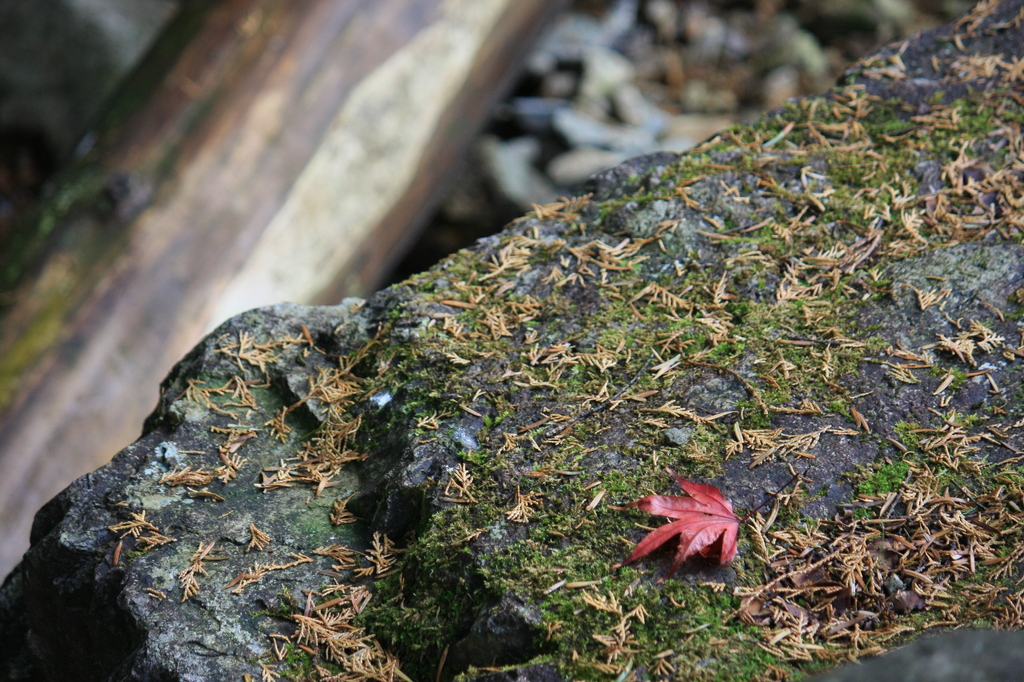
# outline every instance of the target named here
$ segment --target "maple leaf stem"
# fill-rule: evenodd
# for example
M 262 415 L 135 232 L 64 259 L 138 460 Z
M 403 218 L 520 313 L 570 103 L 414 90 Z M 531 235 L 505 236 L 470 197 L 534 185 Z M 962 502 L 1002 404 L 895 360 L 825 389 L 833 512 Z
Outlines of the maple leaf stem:
M 740 521 L 741 525 L 751 518 L 756 513 L 767 505 L 769 501 L 775 498 L 796 481 L 806 474 L 810 468 L 809 466 L 802 472 L 796 473 L 781 487 L 767 499 L 746 514 Z

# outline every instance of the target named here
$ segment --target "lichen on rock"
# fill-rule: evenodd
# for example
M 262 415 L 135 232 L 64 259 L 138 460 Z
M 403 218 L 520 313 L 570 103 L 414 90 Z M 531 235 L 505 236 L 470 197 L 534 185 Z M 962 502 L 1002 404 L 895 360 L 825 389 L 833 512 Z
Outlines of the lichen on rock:
M 143 436 L 102 469 L 76 482 L 38 514 L 30 553 L 0 591 L 0 640 L 12 679 L 204 679 L 208 678 L 391 679 L 785 679 L 890 649 L 936 627 L 1019 627 L 1024 602 L 1018 588 L 1024 515 L 1022 364 L 1024 169 L 1020 164 L 1022 103 L 1013 88 L 1024 30 L 1015 19 L 1024 2 L 983 3 L 963 22 L 884 50 L 850 71 L 850 82 L 824 96 L 792 103 L 752 125 L 734 127 L 686 155 L 660 154 L 633 160 L 590 181 L 589 195 L 546 205 L 437 267 L 365 300 L 319 308 L 284 305 L 246 313 L 217 330 L 173 370 Z M 668 552 L 618 566 L 655 521 L 625 504 L 672 488 L 666 466 L 688 478 L 715 484 L 744 515 L 739 555 L 727 568 L 695 558 L 670 577 Z

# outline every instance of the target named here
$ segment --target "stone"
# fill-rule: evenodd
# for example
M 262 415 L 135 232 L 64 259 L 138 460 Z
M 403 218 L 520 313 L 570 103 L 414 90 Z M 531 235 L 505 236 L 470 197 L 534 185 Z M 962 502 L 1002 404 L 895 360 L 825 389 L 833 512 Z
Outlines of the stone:
M 681 9 L 681 15 L 682 33 L 689 44 L 698 44 L 709 31 L 708 22 L 715 18 L 712 14 L 710 8 L 706 2 L 685 3 Z
M 824 33 L 841 35 L 856 32 L 875 33 L 886 39 L 890 39 L 901 33 L 914 19 L 914 4 L 908 0 L 839 0 L 827 3 L 805 2 L 798 11 L 802 18 L 816 30 L 820 30 Z
M 591 146 L 638 155 L 650 151 L 656 147 L 655 136 L 641 129 L 623 125 L 606 122 L 572 107 L 567 107 L 555 111 L 552 118 L 553 128 L 573 147 Z
M 609 97 L 621 85 L 632 81 L 635 77 L 635 68 L 630 60 L 616 51 L 601 47 L 588 47 L 583 52 L 583 74 L 579 89 L 579 96 L 585 99 L 597 101 Z
M 776 58 L 782 63 L 797 66 L 810 75 L 816 77 L 826 72 L 828 65 L 828 59 L 816 38 L 808 31 L 801 30 L 796 32 L 789 44 L 788 49 L 776 54 Z
M 649 0 L 644 9 L 644 17 L 655 26 L 659 39 L 664 42 L 670 42 L 676 37 L 679 31 L 680 15 L 678 6 L 671 0 Z
M 808 682 L 859 682 L 866 679 L 875 682 L 1014 682 L 1019 679 L 1024 665 L 1024 633 L 960 630 L 928 637 L 876 659 L 869 660 L 837 672 L 811 678 Z
M 656 136 L 665 129 L 669 115 L 647 100 L 637 86 L 631 82 L 621 84 L 617 87 L 611 97 L 614 114 L 625 123 L 644 130 Z
M 592 176 L 579 196 L 544 205 L 433 268 L 363 300 L 316 308 L 287 304 L 245 312 L 211 334 L 171 371 L 140 439 L 39 510 L 29 552 L 0 589 L 0 675 L 6 679 L 163 680 L 301 678 L 564 680 L 590 677 L 748 680 L 796 675 L 906 643 L 956 620 L 996 630 L 927 640 L 835 674 L 846 680 L 925 669 L 922 679 L 940 679 L 968 659 L 978 679 L 1011 679 L 1018 672 L 1021 628 L 1020 559 L 1024 537 L 1014 500 L 1024 494 L 1018 455 L 1024 448 L 1023 245 L 1015 121 L 1024 109 L 1010 96 L 1017 75 L 1001 65 L 964 82 L 963 65 L 1024 53 L 1024 27 L 1013 24 L 1024 0 L 1003 0 L 950 43 L 951 26 L 923 34 L 850 69 L 848 83 L 821 97 L 790 104 L 686 155 L 654 152 Z M 684 496 L 667 470 L 719 490 L 742 521 L 738 556 L 723 567 L 714 542 L 673 571 L 674 543 L 625 566 L 630 551 L 662 521 L 630 505 L 648 494 Z M 672 429 L 691 432 L 684 448 L 665 438 Z
M 548 98 L 557 98 L 572 99 L 577 94 L 579 82 L 579 76 L 572 71 L 554 70 L 544 75 L 540 91 L 543 97 Z
M 549 134 L 552 128 L 552 121 L 555 112 L 571 105 L 571 101 L 563 97 L 520 97 L 513 99 L 511 108 L 513 115 L 520 126 L 531 135 L 538 135 Z M 532 149 L 531 162 L 537 158 L 539 152 Z
M 545 204 L 555 199 L 557 193 L 548 180 L 534 165 L 540 153 L 540 141 L 532 136 L 524 136 L 505 141 L 495 136 L 484 135 L 480 140 L 478 150 L 483 163 L 494 183 L 504 196 L 524 210 L 535 204 Z
M 751 40 L 748 34 L 748 27 L 744 25 L 743 17 L 734 17 L 741 20 L 730 22 L 727 31 L 725 42 L 725 48 L 729 56 L 735 59 L 740 60 L 744 59 L 750 54 L 751 48 Z
M 720 131 L 736 122 L 735 117 L 730 115 L 684 114 L 671 117 L 668 121 L 665 129 L 662 134 L 661 143 L 667 149 L 677 151 L 688 149 L 708 139 Z
M 521 661 L 525 653 L 539 650 L 535 643 L 542 628 L 541 614 L 515 594 L 505 594 L 497 604 L 483 610 L 466 636 L 452 646 L 451 661 L 454 670 L 465 671 L 471 666 L 479 667 L 509 665 Z
M 675 446 L 682 446 L 689 442 L 692 436 L 693 431 L 690 429 L 671 428 L 663 431 L 663 436 L 666 443 Z
M 781 15 L 775 19 L 775 30 L 770 47 L 761 54 L 756 61 L 763 70 L 767 71 L 782 66 L 793 66 L 814 77 L 825 72 L 828 66 L 828 59 L 814 35 L 799 26 L 793 16 Z
M 607 43 L 605 34 L 600 21 L 591 15 L 577 12 L 567 12 L 558 16 L 551 27 L 540 38 L 531 58 L 530 68 L 539 73 L 545 73 L 553 68 L 561 61 L 582 61 L 584 50 L 593 47 L 606 47 Z
M 602 27 L 607 45 L 614 46 L 635 26 L 640 4 L 639 0 L 613 0 L 609 11 L 606 11 L 602 21 Z
M 773 108 L 781 106 L 788 100 L 798 95 L 800 90 L 800 73 L 794 66 L 779 66 L 773 70 L 765 77 L 763 85 L 763 99 L 766 107 Z
M 700 22 L 700 28 L 697 32 L 691 28 L 689 32 L 695 35 L 696 39 L 692 41 L 688 51 L 696 61 L 714 63 L 720 59 L 724 51 L 728 37 L 728 29 L 724 20 L 717 16 L 706 16 Z
M 685 110 L 689 112 L 697 112 L 707 114 L 717 114 L 735 111 L 738 106 L 738 99 L 732 90 L 712 88 L 706 81 L 699 79 L 688 80 L 684 87 L 681 97 L 681 102 Z
M 626 159 L 629 155 L 624 153 L 589 147 L 578 147 L 560 154 L 551 160 L 546 168 L 546 175 L 560 187 L 577 187 L 593 175 L 617 165 Z

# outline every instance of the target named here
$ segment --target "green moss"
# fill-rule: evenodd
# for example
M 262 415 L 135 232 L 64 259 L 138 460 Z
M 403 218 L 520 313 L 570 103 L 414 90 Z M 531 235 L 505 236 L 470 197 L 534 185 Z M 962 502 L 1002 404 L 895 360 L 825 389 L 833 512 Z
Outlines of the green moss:
M 741 343 L 730 343 L 721 343 L 711 349 L 707 356 L 715 360 L 721 360 L 733 358 L 739 356 L 743 351 L 745 346 Z
M 743 415 L 746 428 L 762 429 L 770 427 L 771 423 L 770 415 L 765 415 L 756 401 L 745 399 L 741 399 L 736 402 L 736 407 Z
M 968 378 L 966 374 L 963 370 L 953 367 L 944 367 L 937 365 L 929 369 L 928 372 L 931 376 L 945 378 L 948 374 L 953 377 L 951 382 L 948 386 L 946 390 L 950 392 L 954 392 L 959 389 Z
M 733 317 L 733 324 L 741 324 L 749 312 L 753 309 L 754 305 L 751 301 L 736 301 L 726 304 L 725 308 Z
M 878 336 L 871 336 L 865 342 L 866 348 L 869 353 L 877 353 L 882 351 L 889 346 L 889 342 Z
M 856 488 L 859 493 L 865 495 L 884 495 L 897 490 L 908 474 L 910 465 L 905 460 L 889 464 L 882 465 L 872 476 L 862 481 Z
M 473 529 L 480 516 L 494 514 L 494 509 L 485 504 L 474 508 L 460 507 L 443 512 L 406 550 L 401 570 L 376 582 L 374 599 L 355 622 L 373 632 L 390 650 L 402 652 L 403 670 L 415 679 L 428 679 L 434 675 L 443 649 L 457 634 L 464 635 L 480 608 L 497 596 L 473 569 L 464 539 Z
M 14 345 L 0 357 L 0 412 L 12 402 L 19 392 L 23 380 L 30 368 L 37 364 L 42 356 L 59 341 L 68 311 L 68 291 L 59 290 L 52 293 L 35 315 L 30 325 L 18 337 Z
M 908 448 L 914 450 L 919 449 L 921 439 L 919 434 L 914 432 L 921 428 L 919 424 L 911 422 L 899 421 L 894 424 L 893 428 L 899 441 Z
M 264 616 L 286 620 L 290 620 L 291 616 L 302 607 L 289 590 L 285 586 L 278 595 L 278 603 L 275 605 L 269 605 L 263 609 L 252 613 L 253 616 Z
M 849 409 L 848 401 L 836 399 L 828 402 L 827 405 L 830 411 L 843 415 L 848 421 L 853 421 L 852 415 Z
M 958 413 L 957 416 L 956 423 L 961 426 L 968 428 L 984 423 L 985 419 L 982 415 L 976 414 L 972 414 Z

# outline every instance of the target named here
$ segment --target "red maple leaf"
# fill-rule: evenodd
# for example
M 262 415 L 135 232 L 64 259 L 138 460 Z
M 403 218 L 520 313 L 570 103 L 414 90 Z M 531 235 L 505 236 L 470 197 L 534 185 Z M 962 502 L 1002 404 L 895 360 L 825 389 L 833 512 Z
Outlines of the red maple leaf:
M 737 536 L 741 520 L 734 514 L 731 503 L 725 499 L 720 490 L 715 486 L 688 481 L 669 471 L 690 497 L 654 495 L 631 502 L 628 506 L 638 508 L 649 513 L 677 519 L 652 531 L 637 546 L 625 562 L 627 564 L 645 556 L 677 536 L 679 540 L 678 548 L 668 575 L 674 574 L 685 560 L 698 553 L 708 557 L 718 556 L 721 565 L 725 565 L 734 558 L 737 552 Z

